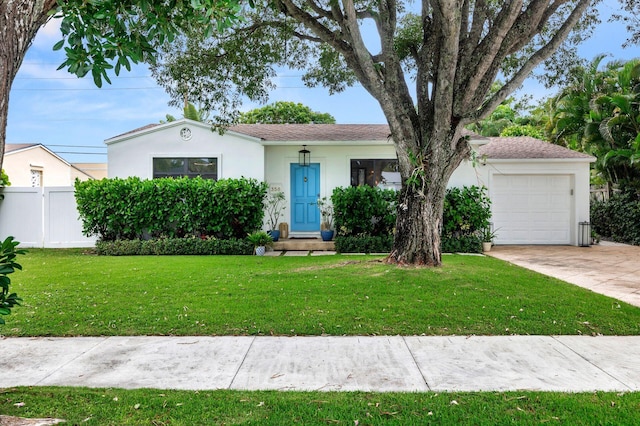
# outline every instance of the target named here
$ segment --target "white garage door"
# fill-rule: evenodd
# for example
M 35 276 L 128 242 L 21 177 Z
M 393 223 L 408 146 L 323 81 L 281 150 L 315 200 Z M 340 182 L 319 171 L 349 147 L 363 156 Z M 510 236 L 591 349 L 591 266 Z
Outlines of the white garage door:
M 496 233 L 495 244 L 571 244 L 571 216 L 573 195 L 571 177 L 567 175 L 494 175 L 491 186 L 492 211 L 493 215 L 492 219 Z

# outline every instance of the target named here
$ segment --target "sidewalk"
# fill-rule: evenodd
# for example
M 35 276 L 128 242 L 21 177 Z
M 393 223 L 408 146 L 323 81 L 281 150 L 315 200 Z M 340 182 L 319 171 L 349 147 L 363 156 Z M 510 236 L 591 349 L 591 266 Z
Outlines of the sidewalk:
M 24 338 L 0 338 L 0 388 L 16 386 L 74 386 L 205 390 L 209 389 L 361 391 L 497 391 L 530 390 L 582 392 L 587 391 L 640 391 L 640 336 L 606 337 L 554 336 L 358 337 L 206 337 L 142 337 Z

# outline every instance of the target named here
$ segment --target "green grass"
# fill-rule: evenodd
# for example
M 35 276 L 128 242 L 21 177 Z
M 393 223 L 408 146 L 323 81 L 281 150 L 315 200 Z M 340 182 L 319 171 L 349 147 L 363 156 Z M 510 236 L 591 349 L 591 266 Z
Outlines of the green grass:
M 178 335 L 428 335 L 581 334 L 640 335 L 640 309 L 569 284 L 488 257 L 451 255 L 444 257 L 444 266 L 436 269 L 399 268 L 381 263 L 378 258 L 367 256 L 278 257 L 173 256 L 151 257 L 100 257 L 77 250 L 32 250 L 19 260 L 25 269 L 12 275 L 12 289 L 24 299 L 23 306 L 15 308 L 0 333 L 9 336 Z
M 279 425 L 299 424 L 310 425 L 421 425 L 434 424 L 497 425 L 512 424 L 635 425 L 640 421 L 640 393 L 588 393 L 574 394 L 531 392 L 493 393 L 372 393 L 350 392 L 335 393 L 305 392 L 178 391 L 64 388 L 44 388 L 20 388 L 0 390 L 0 412 L 7 415 L 30 417 L 54 417 L 69 420 L 64 424 L 80 425 Z

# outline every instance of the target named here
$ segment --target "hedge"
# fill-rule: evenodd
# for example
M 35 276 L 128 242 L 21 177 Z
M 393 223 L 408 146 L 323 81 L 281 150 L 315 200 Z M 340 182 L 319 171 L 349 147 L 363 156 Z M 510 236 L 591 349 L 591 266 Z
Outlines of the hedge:
M 167 178 L 148 180 L 132 177 L 125 179 L 114 179 L 92 180 L 75 183 L 75 194 L 85 236 L 96 235 L 102 241 L 168 238 L 191 236 L 211 236 L 219 239 L 244 238 L 249 233 L 261 228 L 263 219 L 263 202 L 268 186 L 253 179 L 226 179 L 215 181 L 198 178 Z
M 597 234 L 604 238 L 618 242 L 636 245 L 640 245 L 640 200 L 635 191 L 625 191 L 625 192 L 614 194 L 607 201 L 601 202 L 595 202 L 591 204 L 591 216 L 592 230 Z
M 335 240 L 336 251 L 343 253 L 360 253 L 389 252 L 393 244 L 393 233 L 395 225 L 398 193 L 392 190 L 384 190 L 367 186 L 360 187 L 337 188 L 333 191 L 332 200 L 337 234 Z M 490 227 L 490 202 L 484 187 L 449 188 L 446 192 L 443 216 L 442 242 L 441 247 L 442 252 L 459 252 L 478 253 L 482 252 L 482 233 Z
M 334 188 L 331 198 L 334 212 L 334 222 L 337 236 L 354 236 L 359 235 L 382 236 L 392 235 L 396 219 L 396 209 L 398 197 L 398 192 L 391 190 L 383 190 L 375 187 L 365 186 L 356 187 Z
M 202 238 L 190 237 L 188 238 L 165 238 L 149 240 L 143 240 L 137 239 L 133 240 L 99 241 L 96 244 L 96 250 L 99 255 L 119 256 L 142 255 L 253 255 L 254 246 L 245 239 L 234 239 L 222 240 L 211 238 Z

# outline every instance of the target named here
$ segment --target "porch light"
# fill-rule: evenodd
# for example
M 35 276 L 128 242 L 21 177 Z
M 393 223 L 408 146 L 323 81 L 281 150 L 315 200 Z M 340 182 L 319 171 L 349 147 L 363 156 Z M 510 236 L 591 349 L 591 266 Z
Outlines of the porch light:
M 589 222 L 583 221 L 585 222 L 579 222 L 578 239 L 578 245 L 581 247 L 589 247 L 591 244 L 591 227 Z
M 310 151 L 306 149 L 306 145 L 303 145 L 303 149 L 299 151 L 299 165 L 305 167 L 310 165 Z

